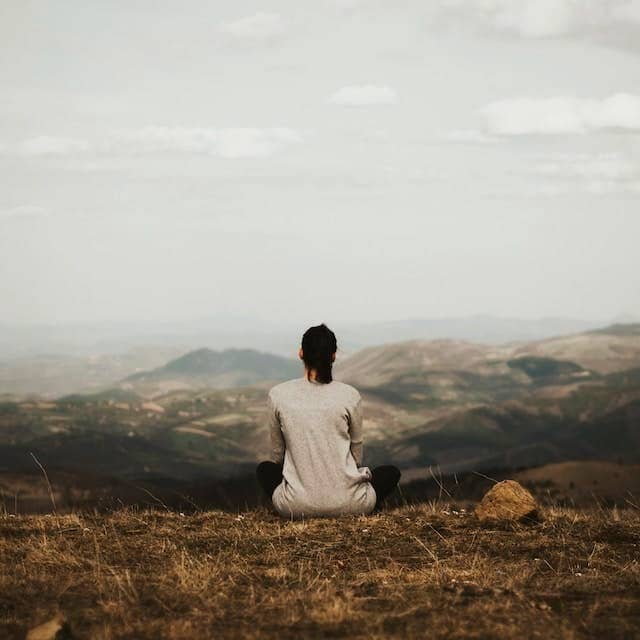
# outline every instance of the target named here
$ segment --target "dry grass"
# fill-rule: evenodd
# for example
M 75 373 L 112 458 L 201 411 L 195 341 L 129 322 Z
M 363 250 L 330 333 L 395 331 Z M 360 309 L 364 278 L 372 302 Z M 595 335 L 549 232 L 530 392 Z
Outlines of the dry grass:
M 481 527 L 471 514 L 454 506 L 434 504 L 404 507 L 369 517 L 284 522 L 264 509 L 235 514 L 217 511 L 195 514 L 126 510 L 108 515 L 0 516 L 0 638 L 24 638 L 25 630 L 61 612 L 67 617 L 74 637 L 101 640 L 113 638 L 393 638 L 640 638 L 640 510 L 550 511 L 543 522 L 531 526 Z

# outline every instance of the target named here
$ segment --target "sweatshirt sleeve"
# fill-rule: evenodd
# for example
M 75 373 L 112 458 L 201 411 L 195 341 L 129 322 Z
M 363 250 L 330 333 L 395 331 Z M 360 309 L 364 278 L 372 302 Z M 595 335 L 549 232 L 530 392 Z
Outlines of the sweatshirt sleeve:
M 285 443 L 281 428 L 278 412 L 270 392 L 268 398 L 268 417 L 271 452 L 270 457 L 272 461 L 278 464 L 282 464 L 284 460 Z
M 362 466 L 363 450 L 363 421 L 362 398 L 359 394 L 356 401 L 349 411 L 349 432 L 351 441 L 350 450 L 358 467 Z

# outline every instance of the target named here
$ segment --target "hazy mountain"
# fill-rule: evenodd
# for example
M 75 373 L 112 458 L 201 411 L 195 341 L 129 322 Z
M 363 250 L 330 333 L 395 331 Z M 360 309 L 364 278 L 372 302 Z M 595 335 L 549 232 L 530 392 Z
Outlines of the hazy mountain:
M 637 326 L 616 326 L 565 338 L 496 347 L 453 340 L 408 341 L 364 349 L 336 365 L 336 378 L 355 383 L 365 399 L 365 464 L 372 466 L 387 462 L 399 464 L 407 479 L 427 476 L 429 464 L 445 472 L 483 471 L 528 467 L 571 460 L 640 461 L 640 333 Z M 199 348 L 152 370 L 130 375 L 121 387 L 87 395 L 77 394 L 50 401 L 0 402 L 0 472 L 5 474 L 37 472 L 30 452 L 34 452 L 50 472 L 69 471 L 78 479 L 85 473 L 124 480 L 172 483 L 251 474 L 257 461 L 269 453 L 265 391 L 273 382 L 301 375 L 301 362 L 249 349 L 212 350 Z
M 99 354 L 119 354 L 134 348 L 157 345 L 168 345 L 184 352 L 205 346 L 213 349 L 250 348 L 290 357 L 297 351 L 302 334 L 308 326 L 290 325 L 277 325 L 263 318 L 220 314 L 209 318 L 179 322 L 155 322 L 151 324 L 122 323 L 51 325 L 18 325 L 0 324 L 0 360 L 39 356 L 44 353 L 65 356 L 83 357 Z M 477 315 L 465 317 L 431 318 L 414 318 L 385 322 L 327 322 L 337 335 L 340 349 L 346 354 L 364 347 L 412 339 L 431 340 L 444 338 L 490 344 L 535 340 L 594 329 L 604 323 L 579 319 L 559 318 L 523 319 Z M 317 324 L 325 319 L 319 319 L 308 324 Z
M 418 385 L 426 382 L 428 387 L 440 387 L 443 394 L 457 386 L 481 385 L 481 379 L 503 381 L 506 377 L 518 382 L 527 382 L 526 378 L 537 377 L 535 371 L 513 364 L 517 360 L 527 357 L 532 366 L 538 357 L 540 367 L 546 359 L 573 364 L 574 371 L 563 368 L 563 374 L 580 375 L 579 370 L 584 369 L 599 373 L 608 373 L 640 366 L 640 325 L 614 325 L 603 329 L 527 343 L 515 343 L 493 346 L 453 340 L 438 340 L 430 341 L 412 340 L 366 348 L 336 363 L 334 371 L 337 378 L 367 388 L 399 385 Z M 549 361 L 548 366 L 556 367 Z
M 166 322 L 147 325 L 117 323 L 64 325 L 0 326 L 0 397 L 19 396 L 34 393 L 51 397 L 75 391 L 89 391 L 115 384 L 132 373 L 160 366 L 180 354 L 204 347 L 218 350 L 233 349 L 252 349 L 295 359 L 304 327 L 294 326 L 278 326 L 259 318 L 220 315 L 191 322 Z M 416 318 L 393 322 L 349 324 L 329 324 L 337 334 L 339 348 L 337 365 L 362 348 L 401 341 L 447 339 L 463 342 L 473 341 L 486 346 L 518 340 L 537 340 L 594 328 L 593 322 L 558 318 L 531 320 L 475 316 L 471 317 L 438 319 Z
M 228 349 L 220 351 L 203 348 L 188 353 L 158 368 L 129 376 L 122 382 L 123 386 L 137 390 L 142 393 L 150 394 L 173 389 L 206 388 L 229 388 L 254 384 L 268 381 L 273 382 L 285 380 L 302 374 L 302 366 L 300 361 L 250 349 Z
M 180 354 L 180 351 L 170 347 L 154 346 L 134 349 L 118 354 L 100 354 L 84 356 L 64 356 L 52 354 L 24 357 L 0 363 L 0 394 L 21 396 L 35 394 L 50 398 L 74 392 L 89 392 L 112 385 L 118 380 L 138 371 L 157 367 Z
M 447 471 L 499 467 L 519 467 L 577 458 L 627 456 L 639 450 L 635 445 L 640 435 L 635 402 L 640 400 L 640 325 L 616 325 L 595 331 L 543 341 L 494 347 L 452 340 L 408 341 L 363 349 L 336 366 L 336 378 L 355 384 L 366 396 L 370 454 L 378 461 L 390 457 L 402 467 L 421 466 L 425 473 L 427 464 L 437 464 Z
M 12 324 L 0 323 L 0 360 L 37 356 L 43 354 L 82 357 L 98 354 L 118 354 L 135 348 L 159 345 L 170 345 L 182 353 L 198 347 L 226 348 L 230 347 L 255 348 L 261 336 L 269 336 L 279 329 L 262 318 L 223 313 L 204 318 L 180 321 L 126 322 L 34 324 Z M 274 349 L 265 348 L 268 352 Z
M 601 326 L 602 323 L 572 318 L 555 317 L 535 319 L 509 318 L 486 315 L 476 315 L 465 317 L 426 318 L 403 319 L 398 321 L 351 324 L 341 327 L 339 337 L 346 348 L 350 350 L 367 346 L 409 340 L 436 340 L 445 339 L 486 344 L 499 344 L 518 341 L 528 341 L 581 332 Z
M 368 387 L 385 385 L 395 380 L 422 373 L 451 372 L 458 370 L 482 370 L 487 364 L 504 359 L 511 352 L 507 349 L 451 340 L 436 340 L 430 341 L 410 340 L 397 343 L 385 344 L 364 348 L 342 361 L 337 361 L 334 369 L 335 377 L 355 384 Z
M 515 346 L 512 352 L 514 357 L 525 355 L 538 355 L 576 362 L 586 368 L 602 373 L 615 372 L 640 366 L 640 324 L 618 324 L 579 334 L 559 337 Z
M 268 454 L 269 440 L 266 413 L 266 388 L 244 387 L 233 390 L 177 391 L 146 401 L 133 393 L 120 390 L 85 396 L 70 396 L 54 402 L 0 403 L 0 472 L 22 473 L 37 470 L 29 453 L 34 452 L 47 469 L 91 473 L 133 481 L 137 479 L 189 481 L 199 478 L 229 477 L 252 472 L 255 462 Z M 406 473 L 406 479 L 428 476 L 429 464 L 446 473 L 527 467 L 576 459 L 640 461 L 640 369 L 599 376 L 578 384 L 543 375 L 550 384 L 540 383 L 520 398 L 462 408 L 457 404 L 442 408 L 425 421 L 420 410 L 411 411 L 412 402 L 385 403 L 365 390 L 365 464 L 372 466 L 386 462 L 398 464 Z
M 574 362 L 539 356 L 514 356 L 513 349 L 453 341 L 438 340 L 429 342 L 412 341 L 363 349 L 336 367 L 335 377 L 352 384 L 379 400 L 428 419 L 439 415 L 454 408 L 459 410 L 469 406 L 496 402 L 521 396 L 540 386 L 572 384 L 589 378 L 594 374 Z

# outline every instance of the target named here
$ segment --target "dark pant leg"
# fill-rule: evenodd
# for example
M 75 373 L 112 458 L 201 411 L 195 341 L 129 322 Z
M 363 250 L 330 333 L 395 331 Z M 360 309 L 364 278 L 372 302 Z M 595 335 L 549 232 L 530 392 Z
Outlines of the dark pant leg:
M 394 490 L 398 483 L 401 476 L 401 473 L 397 467 L 392 465 L 385 465 L 376 467 L 372 471 L 372 484 L 375 490 L 377 496 L 375 509 L 380 508 L 382 501 Z
M 283 465 L 275 463 L 271 461 L 263 461 L 256 467 L 256 475 L 259 483 L 266 496 L 271 499 L 274 490 L 282 482 L 282 475 Z

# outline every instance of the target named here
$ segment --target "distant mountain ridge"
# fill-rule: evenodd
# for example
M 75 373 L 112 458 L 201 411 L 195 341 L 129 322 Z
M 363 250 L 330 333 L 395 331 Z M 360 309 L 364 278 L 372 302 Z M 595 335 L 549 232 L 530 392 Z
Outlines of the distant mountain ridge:
M 134 373 L 160 367 L 170 359 L 205 346 L 214 349 L 252 349 L 288 358 L 299 342 L 304 326 L 274 324 L 254 318 L 225 318 L 216 316 L 200 321 L 146 325 L 45 325 L 22 326 L 2 324 L 0 334 L 0 397 L 17 398 L 37 394 L 50 398 L 76 392 L 93 392 L 115 384 Z M 585 320 L 566 318 L 525 319 L 476 315 L 465 317 L 433 318 L 412 318 L 394 321 L 328 323 L 338 336 L 339 359 L 355 354 L 361 349 L 410 340 L 431 341 L 444 339 L 467 342 L 486 347 L 517 343 L 521 346 L 562 336 L 634 331 L 632 324 L 619 324 L 600 330 L 600 324 Z
M 565 363 L 564 370 L 573 365 L 603 374 L 640 367 L 640 324 L 614 325 L 596 330 L 527 342 L 518 342 L 500 345 L 491 345 L 451 339 L 425 340 L 414 339 L 368 347 L 360 350 L 343 360 L 338 360 L 334 369 L 335 374 L 345 381 L 370 387 L 388 384 L 399 376 L 405 377 L 425 372 L 436 373 L 472 372 L 483 375 L 499 371 L 506 372 L 507 362 L 523 358 L 547 358 Z
M 429 478 L 431 464 L 443 473 L 484 472 L 586 460 L 640 464 L 640 325 L 615 325 L 594 331 L 533 342 L 494 346 L 455 340 L 410 340 L 367 348 L 335 362 L 334 378 L 355 384 L 364 398 L 365 465 L 398 464 L 405 478 Z M 127 376 L 116 388 L 103 388 L 91 394 L 76 394 L 48 401 L 36 398 L 0 402 L 0 473 L 35 473 L 32 452 L 48 471 L 83 472 L 138 482 L 142 480 L 166 486 L 199 479 L 232 477 L 254 471 L 256 462 L 269 454 L 266 392 L 271 383 L 302 375 L 302 362 L 250 349 L 198 349 L 176 357 L 161 366 Z
M 266 381 L 279 381 L 291 378 L 301 374 L 301 365 L 298 361 L 273 354 L 250 349 L 240 349 L 232 348 L 218 351 L 207 348 L 201 348 L 187 353 L 153 370 L 138 372 L 125 378 L 121 384 L 127 388 L 131 387 L 143 391 L 145 387 L 152 388 L 157 383 L 167 388 L 189 388 L 195 386 L 218 388 L 251 385 Z
M 286 356 L 294 342 L 300 338 L 306 326 L 297 322 L 277 323 L 261 317 L 228 317 L 217 315 L 202 319 L 180 322 L 155 322 L 151 325 L 139 323 L 65 324 L 19 325 L 0 322 L 0 362 L 22 358 L 34 358 L 46 353 L 79 358 L 102 354 L 121 354 L 134 348 L 168 345 L 183 352 L 199 348 L 204 345 L 217 349 L 225 349 L 233 347 L 250 348 Z M 549 337 L 586 331 L 603 326 L 605 322 L 575 318 L 547 317 L 533 319 L 476 314 L 468 316 L 428 317 L 416 317 L 387 321 L 329 321 L 329 326 L 337 333 L 340 348 L 352 352 L 363 347 L 409 339 L 431 340 L 445 338 L 492 344 L 545 339 Z
M 468 316 L 457 316 L 438 318 L 419 317 L 393 321 L 350 324 L 340 329 L 339 340 L 351 350 L 371 346 L 408 340 L 434 341 L 444 339 L 488 345 L 499 345 L 516 342 L 524 342 L 547 339 L 551 337 L 578 333 L 596 329 L 603 324 L 574 318 L 552 317 L 533 319 L 499 317 L 483 314 Z
M 23 358 L 7 362 L 0 362 L 0 394 L 13 395 L 19 397 L 33 394 L 51 398 L 77 392 L 92 393 L 113 385 L 119 380 L 135 371 L 155 368 L 180 355 L 184 351 L 174 347 L 158 345 L 160 346 L 135 348 L 119 354 L 105 354 L 82 357 L 76 356 L 63 356 L 54 354 Z
M 590 331 L 514 345 L 513 356 L 543 356 L 575 362 L 585 368 L 604 374 L 640 367 L 640 322 L 630 324 L 616 324 Z
M 617 335 L 624 336 L 640 336 L 640 323 L 616 323 L 606 327 L 592 330 L 586 333 L 597 334 Z

